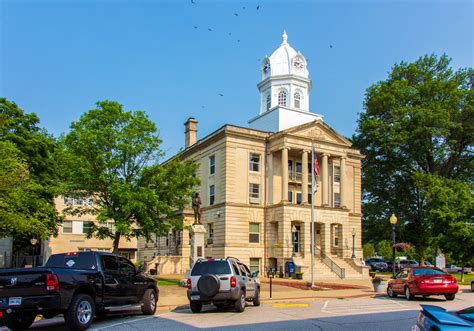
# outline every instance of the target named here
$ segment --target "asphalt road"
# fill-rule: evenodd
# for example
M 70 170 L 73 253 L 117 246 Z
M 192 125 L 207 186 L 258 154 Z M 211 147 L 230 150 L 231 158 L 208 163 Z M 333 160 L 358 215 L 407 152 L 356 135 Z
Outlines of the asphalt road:
M 125 316 L 121 314 L 116 314 L 105 319 L 99 320 L 94 323 L 91 330 L 123 331 L 134 330 L 196 330 L 200 329 L 221 330 L 320 330 L 328 331 L 337 330 L 349 330 L 353 331 L 362 330 L 410 330 L 415 323 L 421 304 L 431 304 L 441 306 L 451 310 L 456 310 L 474 305 L 474 293 L 466 291 L 451 302 L 445 301 L 443 297 L 436 297 L 407 301 L 401 298 L 391 299 L 386 297 L 349 299 L 320 301 L 300 301 L 263 304 L 259 307 L 254 307 L 249 303 L 244 313 L 236 313 L 231 310 L 219 310 L 211 306 L 205 307 L 201 314 L 192 314 L 188 308 L 177 309 L 173 311 L 161 312 L 154 316 L 143 316 L 136 312 L 128 312 Z M 61 318 L 36 322 L 31 328 L 37 331 L 60 331 L 67 330 Z

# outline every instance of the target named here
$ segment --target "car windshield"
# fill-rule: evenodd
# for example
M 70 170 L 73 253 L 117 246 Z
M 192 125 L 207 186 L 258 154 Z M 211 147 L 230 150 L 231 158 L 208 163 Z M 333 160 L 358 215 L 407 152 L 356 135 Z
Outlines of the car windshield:
M 198 261 L 194 266 L 192 272 L 191 271 L 191 276 L 198 276 L 206 274 L 215 274 L 219 275 L 226 274 L 231 274 L 231 270 L 228 262 L 226 261 Z
M 474 307 L 470 307 L 462 310 L 458 312 L 457 311 L 458 316 L 467 320 L 471 322 L 474 322 Z
M 427 275 L 446 275 L 446 273 L 438 269 L 435 269 L 427 268 L 425 269 L 413 269 L 413 272 L 414 276 Z
M 380 258 L 376 259 L 378 258 L 375 258 L 370 261 L 372 262 L 384 262 L 384 260 Z

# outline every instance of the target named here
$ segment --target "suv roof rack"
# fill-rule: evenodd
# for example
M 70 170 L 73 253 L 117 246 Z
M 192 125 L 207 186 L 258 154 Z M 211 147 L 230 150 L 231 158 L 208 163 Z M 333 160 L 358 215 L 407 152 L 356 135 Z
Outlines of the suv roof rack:
M 228 259 L 232 259 L 236 260 L 240 262 L 240 260 L 239 259 L 234 257 L 229 256 L 225 258 Z

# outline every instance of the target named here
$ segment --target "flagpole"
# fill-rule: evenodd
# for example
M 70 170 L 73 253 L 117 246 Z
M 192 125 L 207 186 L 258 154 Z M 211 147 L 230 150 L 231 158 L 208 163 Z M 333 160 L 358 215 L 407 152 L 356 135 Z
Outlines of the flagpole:
M 314 235 L 315 231 L 314 222 L 314 191 L 315 179 L 314 175 L 315 171 L 315 162 L 314 147 L 314 143 L 312 143 L 312 148 L 311 152 L 312 156 L 312 161 L 311 166 L 312 164 L 311 170 L 312 168 L 311 175 L 311 211 L 311 232 L 310 236 L 311 240 L 311 288 L 315 287 L 314 286 L 314 274 L 315 244 L 315 240 Z

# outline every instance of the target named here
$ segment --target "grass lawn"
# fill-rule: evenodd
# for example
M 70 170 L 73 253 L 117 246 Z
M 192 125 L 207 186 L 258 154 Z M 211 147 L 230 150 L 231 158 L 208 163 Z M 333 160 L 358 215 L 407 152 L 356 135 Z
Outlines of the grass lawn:
M 466 274 L 464 274 L 464 282 L 460 282 L 461 276 L 461 274 L 453 274 L 453 275 L 457 280 L 458 284 L 465 285 L 470 285 L 471 281 L 474 277 L 474 273 L 470 272 L 472 273 Z
M 170 279 L 163 279 L 159 278 L 158 280 L 157 278 L 157 285 L 160 286 L 172 286 L 170 285 L 178 286 L 180 282 L 180 280 Z

